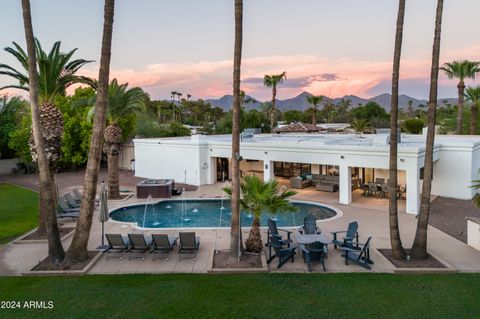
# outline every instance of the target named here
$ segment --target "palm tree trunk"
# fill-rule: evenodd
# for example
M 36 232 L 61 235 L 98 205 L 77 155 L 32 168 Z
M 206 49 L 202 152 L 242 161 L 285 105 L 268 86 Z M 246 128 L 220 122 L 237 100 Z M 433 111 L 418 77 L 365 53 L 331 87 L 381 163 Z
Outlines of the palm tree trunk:
M 270 115 L 270 119 L 271 133 L 275 132 L 274 131 L 274 122 L 275 104 L 276 97 L 277 91 L 275 83 L 272 88 L 272 103 Z
M 477 129 L 478 110 L 477 101 L 473 101 L 471 108 L 470 121 L 470 127 L 469 134 L 472 135 L 476 135 Z
M 463 124 L 463 113 L 464 99 L 464 95 L 465 85 L 463 80 L 460 80 L 459 84 L 457 85 L 458 93 L 458 105 L 456 121 L 456 134 L 460 136 L 463 132 L 462 126 Z
M 108 152 L 108 191 L 109 199 L 119 199 L 120 197 L 119 184 L 119 179 L 118 152 Z
M 316 105 L 313 106 L 312 119 L 312 125 L 316 126 L 317 121 L 316 120 L 317 110 Z
M 243 0 L 235 0 L 234 4 L 235 8 L 235 32 L 234 55 L 233 86 L 233 101 L 232 114 L 233 118 L 232 125 L 232 155 L 231 163 L 232 185 L 231 212 L 232 210 L 231 227 L 231 232 L 230 253 L 232 257 L 239 258 L 242 250 L 240 223 L 240 172 L 239 168 L 240 152 L 240 93 L 242 46 L 243 36 Z
M 263 245 L 260 232 L 260 222 L 259 218 L 255 217 L 253 221 L 252 226 L 250 230 L 249 235 L 245 243 L 246 245 L 246 250 L 249 252 L 259 253 L 263 250 Z
M 22 8 L 28 56 L 29 82 L 29 88 L 32 119 L 32 130 L 37 153 L 37 160 L 39 175 L 39 181 L 41 209 L 44 209 L 45 217 L 46 232 L 48 241 L 48 260 L 53 264 L 60 262 L 64 259 L 65 254 L 60 237 L 57 220 L 54 194 L 52 192 L 52 182 L 50 179 L 50 171 L 49 162 L 45 150 L 40 117 L 40 113 L 38 105 L 38 78 L 36 66 L 36 54 L 30 6 L 29 0 L 22 0 Z
M 420 210 L 418 218 L 416 232 L 411 252 L 412 258 L 417 259 L 423 259 L 427 258 L 427 235 L 428 221 L 430 209 L 430 200 L 433 169 L 433 153 L 435 134 L 436 110 L 438 87 L 438 81 L 439 61 L 441 37 L 441 32 L 443 5 L 443 0 L 438 0 L 436 12 L 435 33 L 432 54 L 432 61 L 430 85 L 429 107 L 428 114 L 428 125 L 426 145 L 425 155 L 424 176 L 422 191 Z
M 405 11 L 405 6 L 406 0 L 399 0 L 399 7 L 397 21 L 394 55 L 392 81 L 391 111 L 390 126 L 390 150 L 389 173 L 389 215 L 390 237 L 393 258 L 398 260 L 405 259 L 406 253 L 403 247 L 401 240 L 398 221 L 397 188 L 398 180 L 397 166 L 398 148 L 398 104 L 399 82 L 399 78 L 401 55 L 403 35 L 403 30 Z
M 83 187 L 83 195 L 80 212 L 80 217 L 77 222 L 76 228 L 72 243 L 67 252 L 65 259 L 65 264 L 71 264 L 84 261 L 88 259 L 88 252 L 87 248 L 92 221 L 98 179 L 98 175 L 102 151 L 102 147 L 106 122 L 106 117 L 110 64 L 115 0 L 105 0 L 104 11 L 104 22 L 100 65 L 96 104 L 95 109 L 95 117 L 93 126 L 91 144 L 89 152 Z

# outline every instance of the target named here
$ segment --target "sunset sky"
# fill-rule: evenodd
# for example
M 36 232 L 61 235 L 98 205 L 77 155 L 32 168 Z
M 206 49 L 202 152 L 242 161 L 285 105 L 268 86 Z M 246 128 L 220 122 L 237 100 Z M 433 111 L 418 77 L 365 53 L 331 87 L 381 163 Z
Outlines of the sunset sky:
M 390 83 L 396 18 L 398 0 L 244 0 L 244 43 L 242 73 L 242 88 L 249 94 L 261 100 L 267 99 L 271 92 L 262 86 L 263 75 L 287 72 L 287 81 L 279 89 L 278 98 L 290 98 L 304 91 L 334 97 L 340 97 L 351 94 L 368 97 L 390 91 Z M 141 0 L 120 0 L 116 4 L 111 72 L 111 77 L 144 89 L 155 99 L 168 98 L 173 90 L 192 94 L 193 98 L 208 98 L 231 94 L 232 63 L 234 26 L 233 21 L 233 0 Z M 103 0 L 31 0 L 34 29 L 44 48 L 49 50 L 53 42 L 60 40 L 64 51 L 79 48 L 75 57 L 99 61 L 103 16 Z M 420 99 L 427 97 L 436 0 L 407 0 L 400 92 Z M 478 22 L 479 0 L 452 0 L 445 1 L 442 40 L 441 63 L 457 59 L 480 60 L 480 36 Z M 8 47 L 13 40 L 25 46 L 20 1 L 2 1 L 0 13 L 0 48 Z M 456 96 L 456 81 L 447 79 L 441 75 L 439 98 Z M 94 77 L 98 75 L 98 63 L 93 63 L 84 69 L 84 74 Z M 0 53 L 0 62 L 17 66 L 12 58 L 3 49 Z M 9 79 L 0 75 L 0 86 L 14 83 Z

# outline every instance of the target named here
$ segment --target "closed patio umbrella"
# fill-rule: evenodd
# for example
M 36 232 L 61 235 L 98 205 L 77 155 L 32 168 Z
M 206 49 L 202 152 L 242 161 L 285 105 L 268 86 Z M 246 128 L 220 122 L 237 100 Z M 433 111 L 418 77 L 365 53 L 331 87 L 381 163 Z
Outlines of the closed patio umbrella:
M 107 193 L 107 192 L 104 181 L 101 185 L 100 195 L 99 216 L 99 220 L 102 224 L 102 246 L 104 246 L 104 223 L 109 220 L 108 198 Z

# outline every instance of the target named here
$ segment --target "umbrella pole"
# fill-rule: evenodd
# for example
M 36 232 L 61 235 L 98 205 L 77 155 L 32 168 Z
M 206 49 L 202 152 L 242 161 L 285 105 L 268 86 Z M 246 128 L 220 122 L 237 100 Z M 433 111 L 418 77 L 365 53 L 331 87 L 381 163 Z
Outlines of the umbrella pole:
M 104 222 L 102 222 L 102 246 L 104 246 Z

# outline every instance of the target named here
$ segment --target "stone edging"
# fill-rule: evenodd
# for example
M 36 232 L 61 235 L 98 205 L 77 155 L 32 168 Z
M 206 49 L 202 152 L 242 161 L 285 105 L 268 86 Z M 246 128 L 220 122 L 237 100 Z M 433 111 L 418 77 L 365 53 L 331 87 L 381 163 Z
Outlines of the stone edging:
M 429 254 L 446 267 L 447 268 L 398 268 L 393 265 L 378 249 L 374 249 L 377 251 L 377 255 L 384 259 L 386 262 L 392 266 L 393 272 L 395 274 L 449 274 L 458 272 L 458 270 L 434 253 L 428 250 L 427 249 L 427 253 Z M 390 247 L 388 248 L 378 248 L 381 249 L 391 249 Z
M 98 252 L 95 257 L 94 256 L 87 265 L 81 270 L 51 270 L 33 271 L 31 270 L 27 272 L 23 272 L 21 276 L 49 276 L 53 275 L 58 276 L 84 275 L 89 271 L 102 255 L 102 251 L 98 251 Z
M 214 254 L 215 250 L 211 250 L 209 254 L 209 268 L 207 269 L 207 273 L 225 274 L 238 273 L 265 273 L 269 271 L 268 268 L 265 255 L 263 251 L 260 255 L 262 263 L 262 268 L 213 268 L 213 264 Z
M 49 241 L 46 239 L 39 239 L 25 240 L 23 239 L 27 237 L 31 234 L 34 233 L 37 229 L 38 228 L 34 228 L 34 229 L 15 239 L 12 243 L 15 244 L 41 244 L 46 243 Z M 61 238 L 61 242 L 72 236 L 74 235 L 75 229 L 71 229 L 73 230 L 66 234 Z

